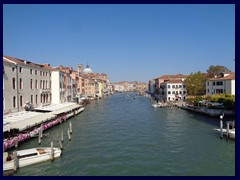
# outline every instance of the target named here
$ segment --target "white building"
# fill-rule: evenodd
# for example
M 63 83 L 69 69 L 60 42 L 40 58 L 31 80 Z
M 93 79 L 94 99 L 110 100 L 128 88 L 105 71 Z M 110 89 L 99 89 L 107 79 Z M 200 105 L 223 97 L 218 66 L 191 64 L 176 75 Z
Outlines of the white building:
M 29 61 L 19 59 L 8 56 L 3 56 L 3 98 L 3 109 L 4 113 L 18 112 L 24 110 L 25 105 L 28 101 L 33 107 L 36 107 L 46 105 L 51 103 L 51 74 L 48 65 L 44 64 L 39 64 L 33 63 Z
M 172 101 L 185 100 L 187 95 L 187 91 L 186 86 L 183 80 L 170 80 L 163 83 L 161 83 L 160 90 L 161 88 L 160 92 L 162 100 L 167 101 Z
M 225 93 L 228 94 L 235 95 L 235 72 L 230 72 L 226 73 L 222 73 L 221 76 L 221 77 L 212 78 L 206 81 L 206 94 L 208 95 L 217 94 L 221 94 Z

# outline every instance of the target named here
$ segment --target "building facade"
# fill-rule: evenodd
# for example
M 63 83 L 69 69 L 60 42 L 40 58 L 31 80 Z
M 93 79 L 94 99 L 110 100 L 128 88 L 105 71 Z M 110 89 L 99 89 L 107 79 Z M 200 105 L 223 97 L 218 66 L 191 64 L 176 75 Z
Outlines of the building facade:
M 218 94 L 226 94 L 235 95 L 235 72 L 230 72 L 226 73 L 222 73 L 220 77 L 212 78 L 207 80 L 206 83 L 206 93 L 207 95 Z
M 26 60 L 18 59 L 13 57 L 7 56 L 3 56 L 3 70 L 4 68 L 3 77 L 3 107 L 4 113 L 8 113 L 21 111 L 25 109 L 26 104 L 31 104 L 32 107 L 37 107 L 45 105 L 51 104 L 51 72 L 47 64 L 37 64 Z
M 187 92 L 186 86 L 184 82 L 185 81 L 179 80 L 170 80 L 163 83 L 161 83 L 160 89 L 161 89 L 160 93 L 161 95 L 161 99 L 164 101 L 171 101 L 186 100 Z

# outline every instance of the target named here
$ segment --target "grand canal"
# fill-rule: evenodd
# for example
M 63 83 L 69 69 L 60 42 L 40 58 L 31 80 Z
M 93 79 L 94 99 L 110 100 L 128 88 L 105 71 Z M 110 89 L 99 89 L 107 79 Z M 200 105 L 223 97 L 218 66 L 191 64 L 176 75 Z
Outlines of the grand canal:
M 70 119 L 73 127 L 72 141 L 68 141 L 67 135 L 68 121 L 47 131 L 50 136 L 43 138 L 42 146 L 49 146 L 52 140 L 57 147 L 61 131 L 64 130 L 63 155 L 59 158 L 54 160 L 54 162 L 49 161 L 27 167 L 21 168 L 13 175 L 20 176 L 54 176 L 109 175 L 117 176 L 126 175 L 189 176 L 214 175 L 235 175 L 235 142 L 231 140 L 220 139 L 219 134 L 214 133 L 213 129 L 219 126 L 219 119 L 205 116 L 193 113 L 177 108 L 153 108 L 150 101 L 141 95 L 134 99 L 135 93 L 121 93 L 109 96 L 99 101 L 95 101 L 86 106 L 85 111 L 78 115 Z M 37 138 L 21 144 L 17 149 L 22 149 L 39 146 Z

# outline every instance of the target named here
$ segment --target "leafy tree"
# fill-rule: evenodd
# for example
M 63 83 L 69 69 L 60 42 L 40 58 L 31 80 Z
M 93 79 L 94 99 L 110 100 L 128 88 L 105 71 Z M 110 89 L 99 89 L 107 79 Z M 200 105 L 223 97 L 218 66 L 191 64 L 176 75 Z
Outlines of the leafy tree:
M 230 72 L 232 71 L 227 68 L 228 67 L 218 65 L 214 66 L 215 65 L 211 65 L 207 70 L 207 75 L 209 78 L 213 78 L 213 77 L 221 75 L 219 74 L 225 72 Z
M 205 94 L 206 78 L 204 74 L 203 74 L 199 71 L 195 73 L 191 73 L 186 79 L 185 82 L 188 93 L 188 95 L 192 95 L 196 96 L 197 95 L 201 95 Z

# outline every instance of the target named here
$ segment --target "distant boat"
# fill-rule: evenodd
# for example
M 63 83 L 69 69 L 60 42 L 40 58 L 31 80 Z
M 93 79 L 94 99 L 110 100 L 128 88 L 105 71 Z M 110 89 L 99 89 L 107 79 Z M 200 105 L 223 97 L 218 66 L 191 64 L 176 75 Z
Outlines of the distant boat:
M 51 158 L 51 147 L 41 147 L 37 148 L 34 148 L 22 150 L 17 151 L 17 167 L 22 167 L 38 163 L 52 159 Z M 14 168 L 14 161 L 13 155 L 9 155 L 8 152 L 4 152 L 3 157 L 3 171 L 13 170 Z M 53 148 L 54 158 L 60 157 L 62 152 L 59 148 Z
M 151 105 L 155 108 L 158 108 L 163 106 L 163 104 L 159 102 L 160 103 L 155 103 Z

